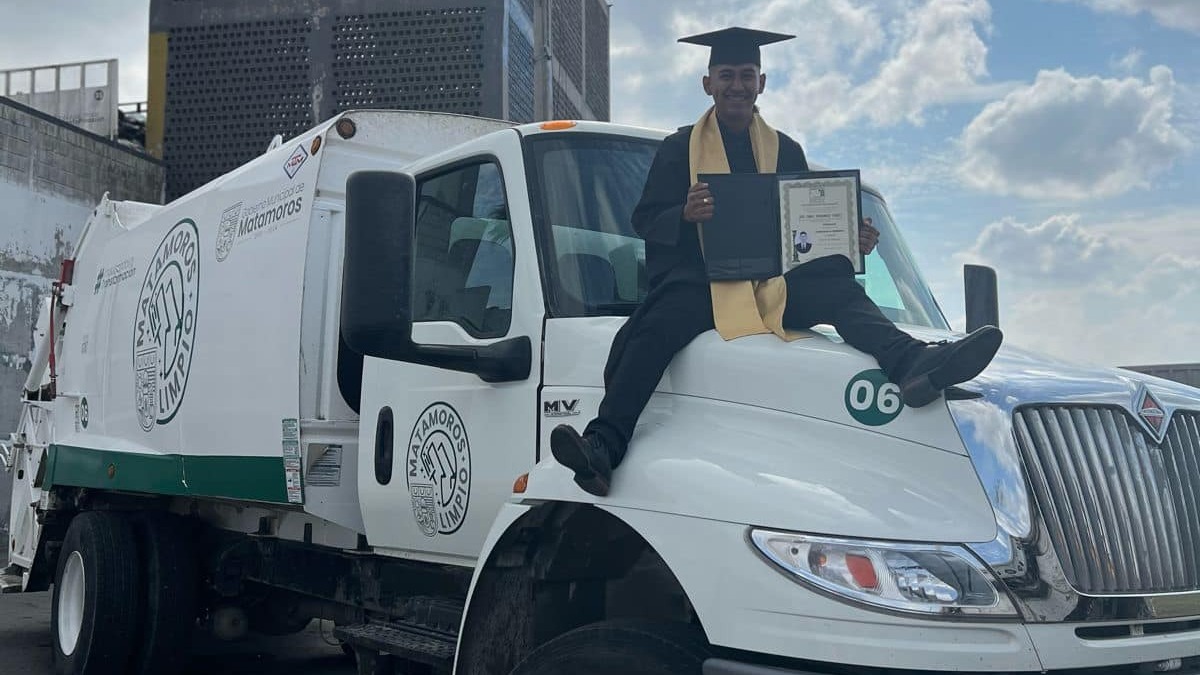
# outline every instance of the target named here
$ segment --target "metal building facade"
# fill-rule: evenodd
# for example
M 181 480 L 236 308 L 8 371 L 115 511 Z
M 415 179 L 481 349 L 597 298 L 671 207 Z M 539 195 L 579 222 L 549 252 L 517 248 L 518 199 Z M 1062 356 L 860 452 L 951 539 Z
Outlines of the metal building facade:
M 1194 387 L 1200 388 L 1200 363 L 1192 364 L 1168 364 L 1125 366 L 1126 369 L 1182 383 Z
M 167 198 L 176 198 L 260 154 L 277 133 L 286 139 L 344 110 L 367 108 L 392 108 L 449 112 L 526 122 L 555 117 L 608 120 L 609 114 L 609 13 L 605 0 L 277 0 L 249 3 L 239 0 L 152 0 L 150 16 L 150 67 L 147 148 L 167 164 Z

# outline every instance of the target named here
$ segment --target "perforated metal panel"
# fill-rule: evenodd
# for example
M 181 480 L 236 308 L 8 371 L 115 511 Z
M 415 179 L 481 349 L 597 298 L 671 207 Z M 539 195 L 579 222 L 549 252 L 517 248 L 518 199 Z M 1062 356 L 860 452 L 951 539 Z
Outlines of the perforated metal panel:
M 534 122 L 535 114 L 534 98 L 535 93 L 533 45 L 515 22 L 509 19 L 509 86 L 508 119 L 520 122 Z
M 609 15 L 602 3 L 592 0 L 587 0 L 585 7 L 586 55 L 585 72 L 586 102 L 592 113 L 598 120 L 610 120 L 610 93 Z
M 557 81 L 554 85 L 554 99 L 553 103 L 554 111 L 554 117 L 558 119 L 578 119 L 581 117 L 579 109 L 571 100 L 567 93 Z
M 337 113 L 352 108 L 390 108 L 441 111 L 532 122 L 538 114 L 535 57 L 538 50 L 531 33 L 538 0 L 306 0 L 302 2 L 247 2 L 243 0 L 150 0 L 150 33 L 168 35 L 165 102 L 160 104 L 169 199 L 177 197 L 263 153 L 274 134 L 282 134 L 286 140 Z M 563 65 L 558 77 L 573 84 L 555 87 L 555 116 L 581 118 L 584 101 L 607 100 L 608 81 L 586 87 L 585 76 L 607 77 L 607 64 L 585 64 L 609 48 L 603 0 L 546 0 L 559 16 L 554 32 L 555 56 Z M 584 9 L 601 17 L 586 34 L 598 44 L 582 45 Z
M 552 43 L 555 55 L 572 82 L 579 90 L 583 90 L 583 27 L 582 0 L 554 0 L 552 19 Z
M 298 18 L 182 27 L 169 31 L 167 81 L 169 94 L 165 111 L 164 160 L 167 165 L 167 194 L 173 199 L 262 153 L 275 133 L 292 136 L 314 125 L 312 99 L 309 89 L 311 62 L 308 38 L 313 29 L 309 18 Z
M 335 111 L 379 107 L 442 111 L 473 115 L 482 114 L 485 8 L 481 6 L 426 10 L 407 10 L 335 17 L 332 38 L 333 71 L 336 84 L 333 93 Z

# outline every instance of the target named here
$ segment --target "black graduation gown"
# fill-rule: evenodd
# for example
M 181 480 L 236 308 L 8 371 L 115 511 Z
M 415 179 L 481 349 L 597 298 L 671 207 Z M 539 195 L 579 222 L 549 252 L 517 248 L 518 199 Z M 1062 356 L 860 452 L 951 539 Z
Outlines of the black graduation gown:
M 647 275 L 650 289 L 669 283 L 682 282 L 708 284 L 696 225 L 682 220 L 683 207 L 691 184 L 689 161 L 689 143 L 693 126 L 681 128 L 662 142 L 650 168 L 642 196 L 632 215 L 632 224 L 635 230 L 646 242 Z M 737 134 L 730 133 L 722 127 L 722 137 L 732 173 L 748 173 L 757 171 L 748 131 Z M 776 173 L 807 171 L 808 166 L 803 149 L 797 142 L 781 132 L 777 132 L 780 139 Z
M 634 228 L 645 239 L 649 295 L 614 338 L 605 372 L 606 394 L 585 432 L 601 435 L 613 466 L 620 464 L 640 414 L 674 355 L 700 333 L 713 328 L 711 298 L 696 226 L 682 220 L 682 210 L 690 184 L 688 151 L 691 129 L 690 125 L 670 136 L 662 143 L 650 170 L 643 195 L 632 217 Z M 789 301 L 783 317 L 785 326 L 798 329 L 825 322 L 832 322 L 849 344 L 877 357 L 885 371 L 919 344 L 885 318 L 854 279 L 852 265 L 843 258 L 828 258 L 796 269 L 786 275 Z M 731 172 L 754 172 L 756 167 L 748 133 L 722 135 Z M 777 172 L 803 171 L 809 169 L 801 146 L 781 132 Z M 804 296 L 805 302 L 790 301 Z

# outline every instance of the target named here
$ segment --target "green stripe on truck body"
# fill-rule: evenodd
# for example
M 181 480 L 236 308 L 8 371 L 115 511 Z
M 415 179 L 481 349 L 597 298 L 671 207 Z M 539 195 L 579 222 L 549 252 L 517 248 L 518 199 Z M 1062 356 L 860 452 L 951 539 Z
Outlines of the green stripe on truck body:
M 45 487 L 66 486 L 176 496 L 209 497 L 288 504 L 283 457 L 165 455 L 122 452 L 57 444 L 52 444 L 49 449 Z

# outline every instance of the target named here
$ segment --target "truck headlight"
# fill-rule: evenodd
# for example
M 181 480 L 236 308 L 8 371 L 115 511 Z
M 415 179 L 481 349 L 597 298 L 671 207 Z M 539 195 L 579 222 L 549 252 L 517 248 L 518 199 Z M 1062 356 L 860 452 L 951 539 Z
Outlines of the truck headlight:
M 761 554 L 800 581 L 840 598 L 888 610 L 945 617 L 985 616 L 991 618 L 1018 618 L 1018 612 L 989 570 L 966 549 L 955 546 L 842 539 L 755 529 L 749 536 Z

